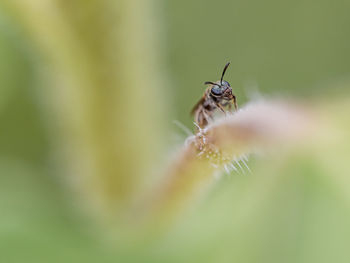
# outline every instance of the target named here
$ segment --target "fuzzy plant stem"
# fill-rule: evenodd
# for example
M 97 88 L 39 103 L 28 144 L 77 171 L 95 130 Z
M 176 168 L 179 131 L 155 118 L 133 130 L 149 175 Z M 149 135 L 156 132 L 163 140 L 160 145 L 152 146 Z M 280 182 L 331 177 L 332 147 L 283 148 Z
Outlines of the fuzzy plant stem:
M 301 107 L 290 103 L 279 101 L 267 101 L 252 102 L 237 112 L 229 115 L 212 123 L 204 129 L 200 129 L 197 134 L 188 138 L 184 146 L 168 169 L 164 178 L 152 193 L 149 203 L 144 206 L 148 208 L 149 223 L 157 224 L 171 221 L 179 212 L 188 207 L 190 203 L 207 190 L 216 180 L 222 171 L 230 171 L 237 172 L 241 169 L 249 170 L 247 163 L 247 156 L 252 153 L 266 151 L 287 145 L 307 135 L 311 129 L 311 118 L 309 113 Z

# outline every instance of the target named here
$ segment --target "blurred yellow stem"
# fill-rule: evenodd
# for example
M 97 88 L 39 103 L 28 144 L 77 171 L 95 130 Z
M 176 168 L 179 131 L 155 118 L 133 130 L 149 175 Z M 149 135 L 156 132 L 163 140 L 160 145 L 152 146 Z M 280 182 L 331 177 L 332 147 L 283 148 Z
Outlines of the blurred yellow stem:
M 162 97 L 159 75 L 158 54 L 159 50 L 154 31 L 157 27 L 153 20 L 153 6 L 151 1 L 143 0 L 93 1 L 33 0 L 29 1 L 9 0 L 1 4 L 10 11 L 15 21 L 20 24 L 37 48 L 37 55 L 49 65 L 49 70 L 41 68 L 46 76 L 45 88 L 41 91 L 42 99 L 49 111 L 55 114 L 47 114 L 51 119 L 53 143 L 57 146 L 66 166 L 62 172 L 67 173 L 73 188 L 78 190 L 87 207 L 92 208 L 103 218 L 113 219 L 117 215 L 117 211 L 130 201 L 133 192 L 137 191 L 138 184 L 150 176 L 151 164 L 154 164 L 162 141 L 161 119 L 164 113 L 164 108 L 157 99 Z

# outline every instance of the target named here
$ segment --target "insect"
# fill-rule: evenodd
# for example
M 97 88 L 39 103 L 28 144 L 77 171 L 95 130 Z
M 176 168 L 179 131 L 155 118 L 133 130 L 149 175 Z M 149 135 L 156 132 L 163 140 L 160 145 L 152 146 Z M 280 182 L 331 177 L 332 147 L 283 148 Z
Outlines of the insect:
M 235 95 L 232 93 L 232 89 L 230 85 L 227 81 L 223 80 L 225 73 L 230 64 L 230 62 L 225 65 L 223 70 L 221 78 L 219 81 L 213 82 L 208 81 L 203 84 L 209 85 L 201 99 L 197 103 L 192 109 L 191 114 L 194 115 L 194 121 L 200 128 L 204 128 L 209 122 L 209 121 L 213 119 L 213 115 L 216 110 L 221 110 L 225 115 L 226 113 L 225 107 L 228 106 L 230 112 L 233 103 L 235 110 L 237 110 L 237 103 Z

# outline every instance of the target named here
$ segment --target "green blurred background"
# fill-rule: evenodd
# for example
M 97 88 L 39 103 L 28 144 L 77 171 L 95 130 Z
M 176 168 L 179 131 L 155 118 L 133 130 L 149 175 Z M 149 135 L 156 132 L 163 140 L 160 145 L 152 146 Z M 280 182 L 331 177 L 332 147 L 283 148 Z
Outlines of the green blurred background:
M 245 102 L 246 98 L 244 89 L 252 83 L 258 86 L 261 93 L 314 97 L 322 94 L 323 90 L 335 82 L 349 78 L 349 17 L 347 13 L 349 9 L 349 1 L 217 1 L 166 1 L 165 29 L 166 35 L 167 58 L 175 91 L 176 101 L 175 105 L 180 119 L 184 119 L 189 108 L 198 97 L 204 89 L 202 82 L 208 80 L 215 80 L 219 78 L 221 70 L 226 61 L 231 61 L 232 65 L 226 77 L 235 89 L 240 103 Z
M 36 1 L 25 3 L 1 0 L 0 11 L 0 262 L 289 262 L 350 262 L 350 223 L 348 166 L 349 150 L 348 105 L 342 101 L 349 95 L 350 65 L 350 2 L 341 0 L 253 1 L 236 0 L 198 1 L 171 0 L 161 1 Z M 234 174 L 222 178 L 203 201 L 184 213 L 177 222 L 159 236 L 149 235 L 152 231 L 128 232 L 119 221 L 137 193 L 148 187 L 156 180 L 152 172 L 164 170 L 169 154 L 185 137 L 172 120 L 179 120 L 192 130 L 192 120 L 189 111 L 205 90 L 204 81 L 217 81 L 227 60 L 232 63 L 226 75 L 241 105 L 248 101 L 252 86 L 262 94 L 299 99 L 317 105 L 329 101 L 329 116 L 342 131 L 338 137 L 314 149 L 308 147 L 261 160 L 257 158 L 251 161 L 252 175 L 245 176 Z M 87 180 L 79 178 L 80 170 L 88 172 Z

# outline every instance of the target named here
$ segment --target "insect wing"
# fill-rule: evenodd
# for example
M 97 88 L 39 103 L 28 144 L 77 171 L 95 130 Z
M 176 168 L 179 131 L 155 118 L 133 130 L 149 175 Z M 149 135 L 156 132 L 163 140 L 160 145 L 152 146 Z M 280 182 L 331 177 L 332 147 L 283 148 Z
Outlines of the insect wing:
M 191 115 L 195 115 L 194 114 L 198 108 L 200 106 L 204 103 L 205 99 L 205 94 L 195 105 L 192 109 L 191 111 Z

